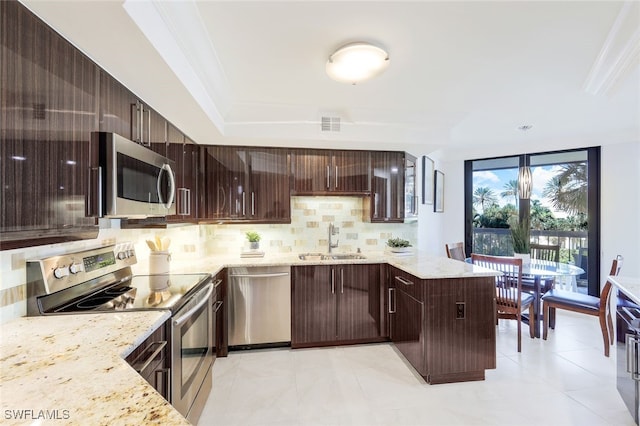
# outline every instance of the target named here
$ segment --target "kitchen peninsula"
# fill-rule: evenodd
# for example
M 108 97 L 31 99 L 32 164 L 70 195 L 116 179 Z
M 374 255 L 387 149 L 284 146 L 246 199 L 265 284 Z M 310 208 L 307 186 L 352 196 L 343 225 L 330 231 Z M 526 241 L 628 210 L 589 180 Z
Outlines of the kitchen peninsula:
M 121 421 L 136 423 L 189 424 L 156 391 L 123 360 L 126 356 L 170 316 L 163 311 L 67 315 L 20 318 L 4 325 L 0 347 L 3 390 L 2 411 L 14 423 L 30 423 L 32 419 L 24 416 L 51 415 L 66 416 L 66 422 L 80 424 L 104 424 Z M 209 258 L 187 264 L 172 264 L 173 272 L 204 271 L 218 274 L 228 267 L 270 265 L 310 266 L 314 265 L 379 264 L 387 277 L 390 270 L 415 280 L 414 285 L 396 284 L 390 279 L 380 283 L 382 312 L 393 311 L 389 316 L 404 311 L 399 295 L 390 311 L 387 303 L 390 288 L 405 293 L 425 306 L 417 335 L 412 325 L 396 327 L 387 335 L 427 381 L 433 374 L 432 383 L 483 379 L 484 368 L 495 368 L 495 322 L 493 314 L 493 272 L 454 260 L 421 254 L 401 257 L 382 253 L 365 253 L 365 259 L 351 260 L 301 260 L 295 254 L 269 255 L 259 259 L 219 258 Z M 483 356 L 478 358 L 485 364 L 476 362 L 474 371 L 468 376 L 460 371 L 446 375 L 433 375 L 435 368 L 443 368 L 442 364 L 451 363 L 462 354 L 476 358 L 479 348 L 484 348 Z M 486 333 L 469 337 L 461 348 L 450 347 L 460 341 L 450 337 L 466 332 L 463 323 L 480 322 Z M 442 319 L 447 312 L 452 315 L 455 329 L 445 332 L 448 322 Z M 438 295 L 427 289 L 430 285 L 451 290 Z M 436 312 L 440 320 L 428 328 L 425 323 L 432 320 L 429 312 Z M 435 352 L 440 346 L 447 349 L 446 361 Z M 478 317 L 474 305 L 483 306 L 484 318 Z M 474 288 L 475 299 L 463 299 L 469 290 Z M 449 299 L 453 305 L 444 309 Z M 437 339 L 444 339 L 445 344 L 439 344 Z M 466 303 L 461 313 L 460 303 Z

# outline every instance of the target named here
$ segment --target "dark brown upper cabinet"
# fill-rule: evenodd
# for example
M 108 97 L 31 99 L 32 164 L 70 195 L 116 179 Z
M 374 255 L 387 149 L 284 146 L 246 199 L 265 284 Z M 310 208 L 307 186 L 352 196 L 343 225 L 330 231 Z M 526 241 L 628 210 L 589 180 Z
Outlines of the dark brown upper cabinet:
M 133 116 L 132 111 L 133 107 L 136 103 L 137 99 L 135 95 L 105 71 L 101 69 L 100 74 L 100 93 L 99 102 L 100 106 L 99 127 L 99 131 L 116 133 L 124 137 L 132 139 L 132 127 L 134 127 L 132 121 Z
M 148 147 L 162 155 L 167 155 L 167 150 L 166 144 L 168 140 L 167 129 L 167 121 L 157 112 L 139 100 L 136 100 L 131 106 L 131 127 L 130 136 L 131 140 Z
M 405 202 L 404 195 L 405 175 L 404 171 L 405 155 L 403 152 L 371 152 L 371 196 L 363 199 L 363 220 L 373 222 L 381 222 L 398 223 L 404 221 L 405 213 Z
M 91 133 L 97 131 L 112 132 L 144 143 L 157 152 L 168 155 L 170 143 L 176 142 L 172 137 L 178 134 L 178 143 L 183 144 L 185 139 L 176 128 L 168 129 L 167 122 L 161 115 L 141 102 L 135 95 L 17 1 L 0 1 L 0 42 L 2 46 L 0 62 L 0 192 L 0 250 L 98 237 L 97 218 L 85 215 L 91 203 L 97 202 L 97 150 L 92 146 Z M 181 187 L 191 189 L 191 214 L 184 217 L 195 218 L 197 195 L 192 194 L 197 182 L 197 150 L 186 144 L 181 153 L 182 165 L 176 176 Z
M 416 157 L 415 157 L 406 153 L 404 155 L 404 221 L 417 220 L 418 214 L 418 199 L 416 191 L 417 177 L 417 168 Z
M 306 149 L 293 149 L 291 154 L 292 159 L 293 195 L 365 195 L 370 193 L 370 153 L 366 151 L 337 151 Z
M 167 122 L 167 137 L 168 141 L 166 154 L 168 158 L 175 161 L 176 195 L 175 193 L 176 214 L 167 217 L 167 222 L 196 222 L 198 217 L 198 189 L 197 185 L 198 181 L 198 165 L 199 153 L 198 146 L 192 141 L 184 136 L 176 127 Z M 154 143 L 152 146 L 159 145 Z
M 96 130 L 98 125 L 98 100 L 99 68 L 18 2 L 4 2 L 0 3 L 0 43 L 2 47 L 0 66 L 0 93 L 2 130 L 0 134 L 0 187 L 2 203 L 0 203 L 0 240 L 2 249 L 7 249 L 96 237 L 98 230 L 96 217 L 85 217 L 85 197 L 89 184 L 89 173 L 92 166 L 91 132 Z
M 260 223 L 291 223 L 290 207 L 289 157 L 286 149 L 250 147 L 208 146 L 201 148 L 200 159 L 203 184 L 200 198 L 201 202 L 201 221 L 248 221 Z
M 168 140 L 167 127 L 167 121 L 157 112 L 144 103 L 134 94 L 109 74 L 102 70 L 100 78 L 100 131 L 116 133 L 133 141 L 148 147 L 161 154 L 166 155 L 166 144 Z

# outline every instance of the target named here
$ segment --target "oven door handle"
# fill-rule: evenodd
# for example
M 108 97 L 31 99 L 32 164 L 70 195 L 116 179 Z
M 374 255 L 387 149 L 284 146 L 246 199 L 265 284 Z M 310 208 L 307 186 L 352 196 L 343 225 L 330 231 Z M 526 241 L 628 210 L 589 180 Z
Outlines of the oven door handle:
M 186 321 L 198 310 L 205 304 L 209 302 L 210 297 L 213 291 L 214 287 L 212 283 L 208 283 L 206 290 L 202 290 L 198 295 L 194 296 L 194 298 L 200 298 L 200 293 L 207 292 L 197 303 L 194 307 L 190 309 L 183 315 L 173 320 L 173 326 L 179 326 Z

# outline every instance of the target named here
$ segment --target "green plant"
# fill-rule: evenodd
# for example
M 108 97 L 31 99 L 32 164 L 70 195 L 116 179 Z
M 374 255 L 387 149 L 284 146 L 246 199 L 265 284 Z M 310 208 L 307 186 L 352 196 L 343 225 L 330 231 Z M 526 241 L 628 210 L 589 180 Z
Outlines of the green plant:
M 249 242 L 259 242 L 261 238 L 260 234 L 258 232 L 254 231 L 247 231 L 246 234 L 246 236 Z
M 394 248 L 411 247 L 411 245 L 409 241 L 404 239 L 398 238 L 392 238 L 387 241 L 387 245 L 390 247 Z

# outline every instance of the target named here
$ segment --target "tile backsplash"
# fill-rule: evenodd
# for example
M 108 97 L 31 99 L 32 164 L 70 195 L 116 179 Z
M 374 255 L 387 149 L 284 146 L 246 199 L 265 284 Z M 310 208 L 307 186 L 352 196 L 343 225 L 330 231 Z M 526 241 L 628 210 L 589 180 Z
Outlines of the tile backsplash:
M 236 253 L 249 248 L 244 235 L 246 231 L 253 230 L 261 234 L 260 249 L 267 253 L 328 252 L 328 228 L 330 222 L 340 229 L 337 238 L 339 246 L 333 251 L 340 252 L 355 252 L 358 248 L 364 251 L 382 251 L 387 240 L 393 237 L 399 237 L 410 240 L 415 246 L 417 235 L 417 223 L 405 224 L 366 223 L 362 221 L 362 197 L 331 197 L 310 196 L 306 197 L 291 197 L 291 224 L 278 224 L 262 225 L 258 224 L 236 225 L 203 225 L 201 230 L 204 241 L 204 251 L 210 255 Z
M 337 238 L 339 245 L 335 252 L 382 251 L 388 238 L 401 237 L 417 244 L 418 223 L 398 224 L 373 224 L 362 221 L 362 197 L 312 197 L 291 197 L 291 224 L 240 224 L 218 225 L 188 225 L 159 230 L 155 229 L 119 229 L 119 220 L 101 220 L 98 239 L 11 250 L 0 251 L 0 324 L 26 314 L 26 259 L 36 259 L 101 246 L 130 241 L 134 244 L 139 263 L 132 268 L 134 273 L 146 273 L 149 250 L 145 242 L 156 234 L 170 237 L 172 258 L 177 262 L 207 256 L 237 254 L 250 247 L 245 237 L 245 231 L 254 230 L 261 234 L 260 249 L 268 253 L 326 252 L 328 248 L 328 227 L 331 222 L 340 229 Z

